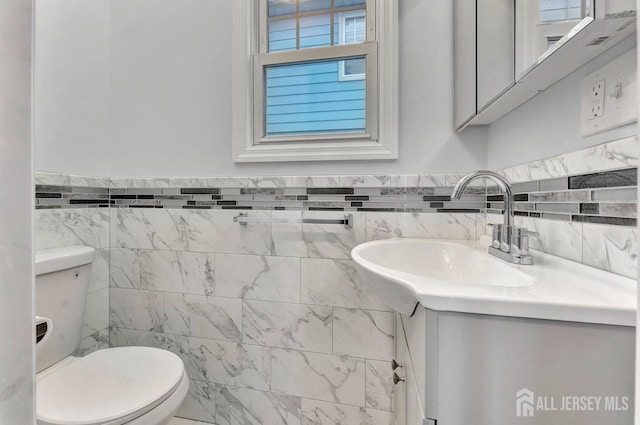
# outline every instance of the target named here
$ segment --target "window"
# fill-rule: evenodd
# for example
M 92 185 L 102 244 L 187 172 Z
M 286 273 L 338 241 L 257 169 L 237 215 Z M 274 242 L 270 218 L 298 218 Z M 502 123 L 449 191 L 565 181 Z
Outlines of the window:
M 568 41 L 572 34 L 587 25 L 593 20 L 594 0 L 516 0 L 516 43 L 519 47 L 516 52 L 516 74 L 518 78 L 528 71 L 532 65 L 543 60 L 554 52 L 561 46 Z
M 539 0 L 540 20 L 541 23 L 549 23 L 581 19 L 589 15 L 590 5 L 590 0 Z
M 341 13 L 339 17 L 339 40 L 340 44 L 362 43 L 366 41 L 366 23 L 364 10 L 357 10 L 355 11 Z M 365 80 L 365 62 L 364 58 L 357 58 L 340 62 L 338 81 L 359 80 Z
M 397 3 L 384 0 L 234 0 L 234 41 L 233 128 L 234 160 L 240 162 L 302 160 L 371 159 L 397 158 L 397 13 Z
M 557 35 L 555 36 L 548 36 L 546 37 L 547 43 L 547 49 L 549 49 L 555 45 L 562 37 L 562 36 Z
M 577 27 L 584 24 L 584 19 L 589 17 L 592 6 L 592 0 L 538 0 L 539 20 L 535 31 L 538 36 L 538 42 L 539 58 L 543 58 L 547 55 L 551 54 L 554 50 L 567 40 L 566 35 L 571 33 Z

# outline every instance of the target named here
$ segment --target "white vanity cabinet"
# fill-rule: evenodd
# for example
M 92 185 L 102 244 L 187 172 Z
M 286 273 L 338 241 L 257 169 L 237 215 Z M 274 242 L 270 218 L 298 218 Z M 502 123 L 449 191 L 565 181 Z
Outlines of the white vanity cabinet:
M 395 369 L 398 376 L 405 379 L 396 385 L 395 414 L 397 425 L 491 425 L 523 422 L 532 425 L 555 423 L 573 425 L 593 423 L 617 425 L 632 425 L 633 418 L 635 331 L 634 327 L 521 318 L 428 310 L 419 305 L 413 317 L 396 314 L 396 359 L 404 367 Z M 573 401 L 576 397 L 600 397 L 599 409 L 584 410 L 561 410 L 565 404 Z M 517 417 L 517 397 L 523 394 L 532 399 L 519 402 L 533 404 L 533 416 L 525 418 Z

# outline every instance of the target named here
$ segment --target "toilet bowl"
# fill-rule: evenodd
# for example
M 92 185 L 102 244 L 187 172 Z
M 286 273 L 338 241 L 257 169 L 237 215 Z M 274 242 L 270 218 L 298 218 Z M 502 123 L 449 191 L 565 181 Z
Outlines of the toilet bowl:
M 79 347 L 91 266 L 96 254 L 92 247 L 68 247 L 36 252 L 36 312 L 39 317 L 38 340 L 36 347 L 37 368 L 36 383 L 36 409 L 38 425 L 167 425 L 186 396 L 189 386 L 189 379 L 181 358 L 166 350 L 148 347 L 123 347 L 98 350 L 83 357 L 70 356 Z
M 37 374 L 36 396 L 37 400 L 38 425 L 99 424 L 158 425 L 166 423 L 174 414 L 188 391 L 189 381 L 181 359 L 168 351 L 145 347 L 124 347 L 99 350 L 84 357 L 68 357 L 47 369 Z

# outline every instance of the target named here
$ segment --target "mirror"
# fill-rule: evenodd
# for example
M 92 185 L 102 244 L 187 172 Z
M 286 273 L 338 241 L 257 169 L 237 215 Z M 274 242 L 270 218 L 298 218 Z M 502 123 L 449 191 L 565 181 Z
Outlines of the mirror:
M 618 43 L 636 32 L 636 0 L 485 0 L 474 2 L 466 0 L 455 0 L 454 46 L 455 56 L 455 123 L 457 132 L 470 125 L 484 125 L 491 124 Z
M 516 37 L 515 81 L 519 80 L 529 71 L 557 50 L 570 39 L 592 22 L 594 9 L 593 0 L 516 0 Z

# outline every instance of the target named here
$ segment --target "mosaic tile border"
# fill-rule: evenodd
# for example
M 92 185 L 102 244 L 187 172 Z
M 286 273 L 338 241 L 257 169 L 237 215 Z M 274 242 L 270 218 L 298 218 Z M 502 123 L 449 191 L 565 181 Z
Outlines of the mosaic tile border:
M 514 215 L 519 216 L 557 220 L 628 226 L 637 226 L 637 167 L 625 169 L 563 177 L 551 179 L 514 183 L 512 187 L 514 194 Z M 487 214 L 503 214 L 503 195 L 497 193 L 497 187 L 488 187 L 487 192 Z
M 492 186 L 476 185 L 459 201 L 451 201 L 452 188 L 465 173 L 421 175 L 362 175 L 180 178 L 118 178 L 106 179 L 49 173 L 36 173 L 36 209 L 86 207 L 275 210 L 310 211 L 367 211 L 444 213 L 457 212 L 503 214 L 503 196 Z M 636 137 L 629 137 L 594 147 L 498 171 L 513 183 L 516 216 L 623 226 L 635 226 L 637 221 L 637 177 L 638 151 Z
M 372 188 L 368 187 L 298 188 L 231 188 L 209 187 L 155 188 L 108 188 L 72 186 L 36 185 L 36 208 L 73 208 L 84 207 L 146 208 L 209 209 L 319 211 L 341 211 L 352 212 L 361 211 L 444 213 L 456 212 L 501 214 L 504 206 L 503 195 L 497 193 L 494 187 L 475 186 L 459 201 L 451 201 L 452 186 L 412 187 L 392 187 Z M 513 184 L 515 215 L 558 220 L 628 226 L 635 226 L 637 213 L 637 168 L 617 170 Z
M 478 188 L 472 193 L 465 196 L 463 202 L 454 202 L 450 201 L 451 187 L 408 188 L 369 188 L 338 187 L 334 188 L 295 188 L 273 189 L 239 188 L 187 188 L 141 189 L 137 188 L 123 189 L 111 189 L 111 205 L 115 207 L 137 207 L 221 209 L 241 209 L 311 211 L 317 210 L 336 211 L 378 211 L 401 212 L 447 212 L 451 209 L 459 209 L 465 212 L 477 212 L 486 207 L 486 195 L 483 187 Z
M 94 207 L 137 208 L 226 209 L 312 211 L 316 210 L 335 211 L 381 211 L 404 212 L 451 212 L 456 209 L 465 212 L 479 212 L 486 207 L 486 190 L 483 186 L 475 188 L 460 201 L 450 201 L 451 187 L 405 188 L 304 188 L 269 189 L 241 188 L 215 188 L 211 187 L 191 188 L 142 188 L 114 189 L 37 185 L 36 190 L 36 208 L 61 208 Z
M 62 185 L 50 185 L 36 184 L 35 191 L 35 201 L 36 209 L 59 208 L 98 207 L 110 207 L 110 195 L 108 187 L 93 187 Z

